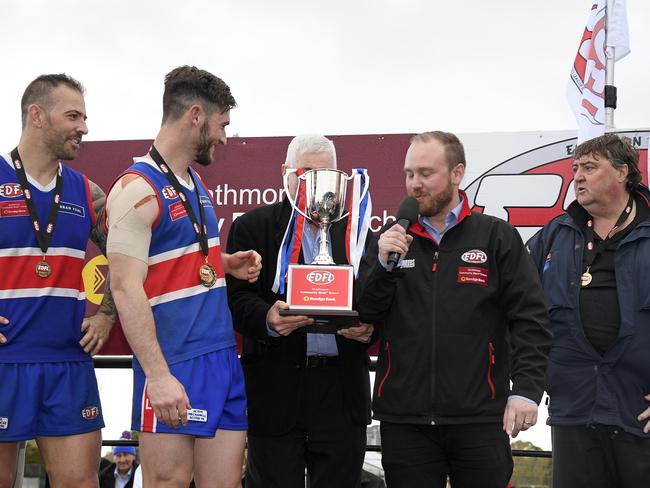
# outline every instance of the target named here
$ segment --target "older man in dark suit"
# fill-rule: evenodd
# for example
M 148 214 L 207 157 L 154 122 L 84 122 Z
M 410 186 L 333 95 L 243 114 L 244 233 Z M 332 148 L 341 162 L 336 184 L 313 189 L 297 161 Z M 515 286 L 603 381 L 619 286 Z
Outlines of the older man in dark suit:
M 234 221 L 228 237 L 228 252 L 244 249 L 254 249 L 262 256 L 263 268 L 258 282 L 252 283 L 228 278 L 228 295 L 235 328 L 243 337 L 242 363 L 245 374 L 249 417 L 247 487 L 303 488 L 306 467 L 311 488 L 337 487 L 342 488 L 359 486 L 366 441 L 366 426 L 370 420 L 370 401 L 367 344 L 374 328 L 369 324 L 359 324 L 332 334 L 308 333 L 305 328 L 314 321 L 306 316 L 281 316 L 280 311 L 288 307 L 284 293 L 277 289 L 276 269 L 278 265 L 277 258 L 292 212 L 291 204 L 286 200 L 253 210 Z M 303 169 L 336 168 L 336 157 L 333 143 L 321 135 L 302 135 L 293 139 L 288 148 L 286 163 L 282 167 L 283 174 L 290 168 Z M 347 263 L 345 244 L 346 221 L 331 225 L 328 237 L 331 255 L 337 264 Z M 320 241 L 317 227 L 305 222 L 301 243 L 300 262 L 310 263 L 318 252 Z M 298 181 L 291 174 L 289 193 L 294 193 Z

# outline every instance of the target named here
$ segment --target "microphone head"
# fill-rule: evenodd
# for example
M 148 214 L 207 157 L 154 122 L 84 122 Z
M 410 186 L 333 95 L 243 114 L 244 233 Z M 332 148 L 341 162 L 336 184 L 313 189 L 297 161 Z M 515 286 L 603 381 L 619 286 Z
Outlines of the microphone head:
M 419 204 L 417 200 L 413 197 L 407 195 L 401 203 L 398 210 L 397 215 L 397 220 L 407 220 L 411 224 L 417 221 L 419 210 Z

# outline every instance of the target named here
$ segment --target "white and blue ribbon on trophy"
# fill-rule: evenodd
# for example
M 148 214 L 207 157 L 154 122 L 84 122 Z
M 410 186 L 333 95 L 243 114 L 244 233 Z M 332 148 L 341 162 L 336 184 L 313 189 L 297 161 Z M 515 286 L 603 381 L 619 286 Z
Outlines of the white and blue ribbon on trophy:
M 355 277 L 358 277 L 360 263 L 361 259 L 365 253 L 365 245 L 371 218 L 372 210 L 372 204 L 370 194 L 368 190 L 369 186 L 369 176 L 366 169 L 362 168 L 356 168 L 352 170 L 352 187 L 349 210 L 348 223 L 346 231 L 346 252 L 349 263 L 353 266 Z

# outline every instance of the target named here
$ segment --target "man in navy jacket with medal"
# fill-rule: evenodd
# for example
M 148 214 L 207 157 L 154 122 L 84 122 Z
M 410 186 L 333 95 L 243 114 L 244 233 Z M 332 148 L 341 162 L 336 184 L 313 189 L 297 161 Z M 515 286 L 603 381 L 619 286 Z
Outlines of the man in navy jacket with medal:
M 606 486 L 636 487 L 647 486 L 650 481 L 650 218 L 648 189 L 642 185 L 637 152 L 628 140 L 611 133 L 581 143 L 575 150 L 573 169 L 576 199 L 563 214 L 552 220 L 528 242 L 528 246 L 538 268 L 549 310 L 553 336 L 547 375 L 547 390 L 550 396 L 549 417 L 553 438 L 553 479 L 555 487 Z

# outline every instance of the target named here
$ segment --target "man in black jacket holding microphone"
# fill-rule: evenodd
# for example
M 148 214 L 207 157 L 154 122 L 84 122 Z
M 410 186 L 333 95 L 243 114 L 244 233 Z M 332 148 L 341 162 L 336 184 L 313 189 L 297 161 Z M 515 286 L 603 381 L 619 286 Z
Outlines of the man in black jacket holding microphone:
M 466 167 L 463 146 L 454 134 L 428 131 L 412 138 L 404 164 L 407 194 L 418 202 L 403 203 L 399 217 L 412 221 L 384 229 L 377 243 L 369 250 L 362 264 L 358 310 L 363 320 L 378 324 L 382 340 L 375 383 L 373 409 L 375 418 L 381 421 L 383 463 L 389 488 L 413 487 L 426 480 L 429 486 L 444 487 L 449 476 L 453 487 L 503 488 L 510 478 L 513 466 L 508 436 L 513 436 L 537 423 L 537 406 L 543 394 L 544 375 L 550 341 L 547 313 L 538 275 L 516 229 L 503 220 L 471 211 L 467 196 L 459 188 Z M 390 261 L 401 255 L 395 267 Z

